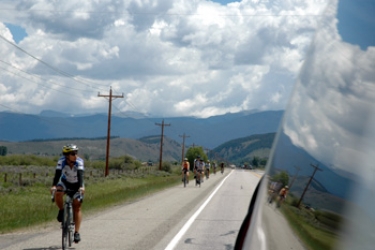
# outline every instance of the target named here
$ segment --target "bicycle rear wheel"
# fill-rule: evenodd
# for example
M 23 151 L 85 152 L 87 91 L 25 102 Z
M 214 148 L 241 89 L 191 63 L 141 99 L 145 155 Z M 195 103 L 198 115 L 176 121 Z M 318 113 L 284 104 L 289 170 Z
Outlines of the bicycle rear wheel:
M 183 180 L 184 184 L 184 187 L 186 187 L 187 179 L 186 172 L 184 175 L 184 182 Z

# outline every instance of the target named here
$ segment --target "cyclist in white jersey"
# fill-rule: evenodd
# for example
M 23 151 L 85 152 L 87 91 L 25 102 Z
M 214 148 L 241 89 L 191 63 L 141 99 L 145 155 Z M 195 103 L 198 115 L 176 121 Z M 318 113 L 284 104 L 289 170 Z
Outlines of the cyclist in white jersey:
M 77 156 L 78 151 L 78 147 L 73 144 L 63 146 L 62 152 L 63 156 L 58 160 L 52 185 L 51 192 L 58 190 L 73 190 L 77 192 L 81 192 L 83 194 L 85 190 L 83 181 L 84 165 L 84 160 Z M 81 209 L 81 203 L 75 198 L 73 202 L 74 219 L 75 225 L 74 242 L 77 243 L 80 241 L 80 236 L 79 231 L 82 218 Z M 59 209 L 57 220 L 60 222 L 63 220 L 63 192 L 55 192 L 55 202 Z

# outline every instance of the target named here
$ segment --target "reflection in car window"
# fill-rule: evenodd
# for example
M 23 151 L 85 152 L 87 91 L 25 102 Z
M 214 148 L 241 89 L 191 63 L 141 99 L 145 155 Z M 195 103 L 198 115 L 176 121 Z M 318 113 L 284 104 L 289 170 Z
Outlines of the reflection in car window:
M 253 212 L 251 223 L 245 242 L 245 249 L 348 249 L 375 249 L 375 214 L 373 197 L 375 197 L 375 167 L 373 158 L 375 154 L 375 51 L 374 34 L 375 30 L 374 1 L 334 1 L 328 5 L 302 68 L 275 142 L 264 181 Z

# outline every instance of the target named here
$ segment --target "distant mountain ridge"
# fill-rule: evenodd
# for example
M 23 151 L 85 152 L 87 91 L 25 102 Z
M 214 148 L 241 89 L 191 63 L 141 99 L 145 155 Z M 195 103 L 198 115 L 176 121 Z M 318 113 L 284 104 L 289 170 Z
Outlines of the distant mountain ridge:
M 233 113 L 206 118 L 184 117 L 160 118 L 135 118 L 112 116 L 111 123 L 111 135 L 123 138 L 136 139 L 147 136 L 161 134 L 161 125 L 162 121 L 169 125 L 164 127 L 164 135 L 178 142 L 182 142 L 182 137 L 185 133 L 186 138 L 185 142 L 186 146 L 197 145 L 212 149 L 230 140 L 256 134 L 260 134 L 276 132 L 283 115 L 283 111 L 265 111 L 261 112 L 249 111 L 244 112 Z M 4 112 L 0 112 L 0 141 L 8 141 L 15 142 L 32 140 L 37 139 L 44 139 L 82 137 L 91 138 L 106 136 L 108 119 L 107 115 L 102 114 L 98 114 L 86 116 L 70 116 L 66 114 L 51 111 L 47 111 L 39 115 L 34 115 Z

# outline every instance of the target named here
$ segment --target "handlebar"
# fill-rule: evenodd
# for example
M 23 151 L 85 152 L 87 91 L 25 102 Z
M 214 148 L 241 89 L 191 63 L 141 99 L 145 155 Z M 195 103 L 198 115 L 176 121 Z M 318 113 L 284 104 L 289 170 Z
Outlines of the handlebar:
M 75 190 L 68 190 L 70 189 L 62 190 L 56 189 L 52 191 L 51 197 L 51 201 L 54 202 L 55 200 L 55 193 L 58 192 L 64 192 L 65 194 L 75 192 L 73 196 L 73 199 L 77 199 L 78 201 L 82 203 L 83 201 L 84 196 L 82 192 L 80 191 L 76 192 Z

